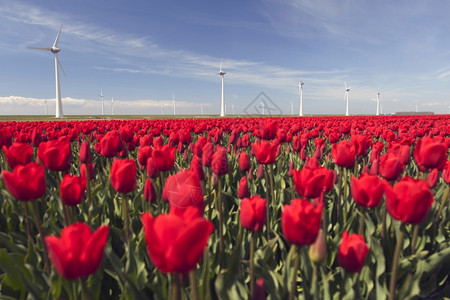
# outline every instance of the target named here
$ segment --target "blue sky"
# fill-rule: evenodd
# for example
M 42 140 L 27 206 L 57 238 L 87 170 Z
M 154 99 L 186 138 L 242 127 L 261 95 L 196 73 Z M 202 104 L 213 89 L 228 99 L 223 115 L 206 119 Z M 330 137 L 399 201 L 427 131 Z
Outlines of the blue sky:
M 90 0 L 42 1 L 0 0 L 0 81 L 0 114 L 45 114 L 45 99 L 49 114 L 54 114 L 55 92 L 53 56 L 51 52 L 31 50 L 25 47 L 48 47 L 52 45 L 61 23 L 63 27 L 58 46 L 62 49 L 58 56 L 68 77 L 60 76 L 64 114 L 101 114 L 100 88 L 104 93 L 106 115 L 111 112 L 111 98 L 115 100 L 114 109 L 115 114 L 173 114 L 172 94 L 176 100 L 177 114 L 199 114 L 202 106 L 205 114 L 220 114 L 221 82 L 217 74 L 222 57 L 225 74 L 225 94 L 228 113 L 240 114 L 262 91 L 286 114 L 291 114 L 291 100 L 295 115 L 299 110 L 299 80 L 303 80 L 304 114 L 345 114 L 344 81 L 350 86 L 350 114 L 374 114 L 376 110 L 375 93 L 379 90 L 383 113 L 399 111 L 433 111 L 437 113 L 449 113 L 450 99 L 450 2 L 445 0 L 427 1 L 412 0 L 388 1 L 302 0 L 196 1 L 125 1 L 121 0 L 95 1 Z

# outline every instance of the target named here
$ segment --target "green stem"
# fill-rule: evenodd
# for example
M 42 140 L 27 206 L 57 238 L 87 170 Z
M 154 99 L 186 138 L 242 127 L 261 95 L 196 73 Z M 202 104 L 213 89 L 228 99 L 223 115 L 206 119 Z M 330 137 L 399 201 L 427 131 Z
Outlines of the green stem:
M 51 270 L 50 269 L 50 265 L 48 253 L 46 245 L 44 240 L 44 236 L 42 228 L 39 217 L 39 212 L 37 202 L 37 200 L 33 201 L 32 200 L 32 205 L 34 218 L 35 224 L 39 233 L 40 239 L 42 245 L 44 258 L 45 268 L 45 269 L 50 277 Z
M 65 226 L 69 226 L 71 224 L 71 220 L 69 210 L 68 211 L 69 207 L 67 205 L 63 204 L 63 213 L 65 224 Z
M 341 288 L 339 294 L 339 299 L 343 299 L 343 297 L 345 293 L 345 286 L 349 276 L 348 273 L 349 272 L 344 271 L 345 273 Z
M 440 206 L 437 214 L 435 219 L 435 223 L 438 225 L 441 219 L 441 215 L 445 205 L 447 201 L 450 197 L 450 185 L 447 185 L 446 189 L 444 192 Z
M 129 245 L 131 234 L 130 225 L 130 221 L 128 209 L 128 200 L 126 194 L 123 194 L 122 201 L 122 210 L 124 222 L 124 228 L 127 246 Z
M 180 278 L 178 273 L 174 273 L 171 277 L 172 277 L 171 294 L 171 299 L 174 300 L 180 300 L 181 298 L 181 293 Z
M 75 281 L 72 281 L 72 294 L 73 300 L 77 300 L 78 298 L 77 292 L 76 285 Z
M 91 299 L 88 287 L 86 283 L 86 277 L 85 277 L 81 278 L 82 289 L 83 291 L 84 300 L 89 300 Z
M 212 216 L 212 206 L 213 198 L 211 197 L 212 191 L 212 184 L 211 180 L 206 180 L 206 186 L 208 205 L 208 220 L 211 220 Z M 207 174 L 205 174 L 205 178 L 211 178 L 210 173 L 208 168 L 207 171 L 206 169 Z
M 390 281 L 389 294 L 389 300 L 394 300 L 395 296 L 395 291 L 397 278 L 398 264 L 401 250 L 403 246 L 404 232 L 403 228 L 400 229 L 400 234 L 398 238 L 394 254 L 394 259 L 392 264 L 392 268 Z
M 384 247 L 386 234 L 386 228 L 387 210 L 385 202 L 383 205 L 382 217 L 382 221 L 381 236 L 380 235 L 381 242 L 381 246 Z
M 24 202 L 25 214 L 25 221 L 27 233 L 28 240 L 31 240 L 31 227 L 29 221 L 29 211 L 28 207 L 27 202 Z
M 266 189 L 266 227 L 267 241 L 269 241 L 270 237 L 270 206 L 271 200 L 269 196 L 270 196 L 270 191 L 269 193 L 270 188 L 269 183 L 269 178 L 268 172 L 264 172 L 265 177 Z
M 91 193 L 90 182 L 90 177 L 88 164 L 86 162 L 85 166 L 86 172 L 86 191 L 88 203 L 88 220 L 90 220 L 90 211 L 92 203 Z
M 418 224 L 416 225 L 414 225 L 414 229 L 413 236 L 411 244 L 411 255 L 414 255 L 416 250 L 417 238 L 418 240 L 419 227 L 420 225 Z
M 343 221 L 344 227 L 347 222 L 347 195 L 348 197 L 347 190 L 347 173 L 348 171 L 345 167 L 344 170 L 344 180 L 343 184 L 344 196 L 342 205 L 343 215 Z
M 199 298 L 198 288 L 197 283 L 197 279 L 195 274 L 195 270 L 191 270 L 189 273 L 189 278 L 191 290 L 191 300 L 198 300 Z
M 299 269 L 300 261 L 300 247 L 293 245 L 296 256 L 294 263 L 294 267 L 292 275 L 290 290 L 289 296 L 289 300 L 294 300 L 295 298 L 297 287 L 297 274 Z
M 224 263 L 223 259 L 224 255 L 224 251 L 223 232 L 223 218 L 222 189 L 222 179 L 223 178 L 219 177 L 218 182 L 218 186 L 217 197 L 218 201 L 217 206 L 218 204 L 219 222 L 219 256 L 220 268 L 224 267 L 223 263 Z
M 252 231 L 251 234 L 250 253 L 250 295 L 253 296 L 255 287 L 255 283 L 254 266 L 254 261 L 255 243 L 255 235 Z
M 317 273 L 318 265 L 314 263 L 313 266 L 313 272 L 311 284 L 311 294 L 312 294 L 314 299 L 319 299 L 319 289 L 317 283 Z
M 339 167 L 339 173 L 338 190 L 338 196 L 337 213 L 337 218 L 339 219 L 341 211 L 342 190 L 342 186 L 343 168 L 341 167 Z
M 269 167 L 270 183 L 271 199 L 272 205 L 276 206 L 275 202 L 274 191 L 274 181 L 273 168 L 273 164 L 270 164 Z
M 363 235 L 364 227 L 365 217 L 366 207 L 362 207 L 361 209 L 361 213 L 359 227 L 358 234 Z

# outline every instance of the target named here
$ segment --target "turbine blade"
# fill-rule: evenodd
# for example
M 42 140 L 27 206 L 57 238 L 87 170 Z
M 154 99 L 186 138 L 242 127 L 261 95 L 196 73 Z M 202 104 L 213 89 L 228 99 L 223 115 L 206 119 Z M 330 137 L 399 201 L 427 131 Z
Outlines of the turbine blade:
M 53 45 L 53 47 L 57 47 L 57 45 L 59 38 L 62 28 L 62 23 L 61 26 L 59 30 Z
M 65 77 L 67 77 L 65 72 L 62 66 L 62 65 L 59 60 L 57 54 L 55 54 L 56 59 L 58 64 L 62 71 Z
M 53 48 L 45 47 L 47 48 L 37 47 L 26 47 L 29 49 L 42 50 L 46 50 L 51 51 L 52 49 Z

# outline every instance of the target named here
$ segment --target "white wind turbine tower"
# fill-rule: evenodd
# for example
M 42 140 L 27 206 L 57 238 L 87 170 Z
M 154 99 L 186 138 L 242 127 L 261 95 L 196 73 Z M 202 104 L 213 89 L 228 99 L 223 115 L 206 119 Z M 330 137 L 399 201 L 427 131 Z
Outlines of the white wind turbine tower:
M 47 117 L 48 115 L 48 110 L 47 103 L 47 99 L 44 99 L 45 105 L 45 113 Z
M 114 115 L 114 100 L 112 96 L 111 103 L 111 114 Z
M 224 86 L 224 75 L 227 73 L 222 70 L 222 65 L 223 61 L 221 61 L 220 68 L 218 75 L 221 76 L 222 91 L 221 98 L 221 112 L 220 116 L 223 117 L 225 116 L 225 103 Z
M 102 115 L 104 115 L 104 96 L 102 92 L 102 88 L 101 91 L 99 95 L 97 95 L 101 98 L 102 104 Z
M 291 108 L 291 113 L 293 116 L 294 113 L 293 102 L 294 101 L 290 100 Z
M 65 73 L 60 62 L 58 58 L 58 52 L 60 52 L 60 50 L 57 46 L 60 34 L 62 29 L 62 24 L 55 39 L 55 40 L 52 46 L 52 47 L 43 48 L 37 47 L 26 47 L 30 49 L 45 50 L 51 51 L 54 55 L 55 59 L 55 70 L 56 92 L 56 108 L 55 117 L 58 118 L 62 118 L 64 117 L 62 104 L 61 97 L 60 87 L 59 76 L 59 70 L 58 66 L 60 67 L 64 74 L 65 76 Z
M 304 84 L 304 82 L 300 81 L 299 80 L 299 85 L 300 101 L 300 109 L 299 116 L 303 116 L 303 90 L 302 88 Z
M 380 102 L 379 100 L 380 92 L 377 92 L 376 95 L 376 102 L 377 108 L 376 113 L 377 117 L 380 113 Z
M 265 108 L 264 103 L 265 102 L 261 101 L 262 115 L 266 114 L 265 113 L 264 108 Z
M 204 104 L 200 103 L 201 113 L 202 116 L 204 114 L 203 109 L 203 105 Z
M 233 102 L 232 104 L 231 102 L 232 114 L 233 115 L 235 115 L 234 106 Z
M 173 111 L 173 115 L 176 115 L 176 104 L 174 94 L 172 94 L 172 99 Z
M 347 87 L 346 83 L 344 83 L 345 85 L 345 89 L 346 105 L 346 116 L 349 116 L 349 92 L 351 87 Z

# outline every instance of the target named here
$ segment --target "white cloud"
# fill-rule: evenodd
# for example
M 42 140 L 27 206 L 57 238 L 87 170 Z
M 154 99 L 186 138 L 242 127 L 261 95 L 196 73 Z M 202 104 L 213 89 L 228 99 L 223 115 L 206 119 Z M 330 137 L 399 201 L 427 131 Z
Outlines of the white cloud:
M 31 98 L 16 96 L 10 96 L 8 97 L 0 97 L 0 104 L 4 109 L 1 114 L 12 115 L 20 115 L 24 114 L 41 115 L 45 115 L 45 101 L 47 101 L 47 109 L 50 116 L 55 113 L 55 99 L 47 99 Z M 167 114 L 171 114 L 173 107 L 172 100 L 124 100 L 114 99 L 114 110 L 115 114 L 130 114 L 141 115 L 160 114 L 162 109 Z M 101 115 L 101 101 L 89 99 L 78 99 L 67 97 L 62 99 L 64 114 L 71 115 Z M 200 112 L 200 103 L 176 100 L 176 108 L 178 113 L 194 114 Z M 104 100 L 105 114 L 110 114 L 112 105 L 111 100 Z M 202 103 L 204 109 L 209 110 L 213 108 L 211 104 L 207 103 Z

